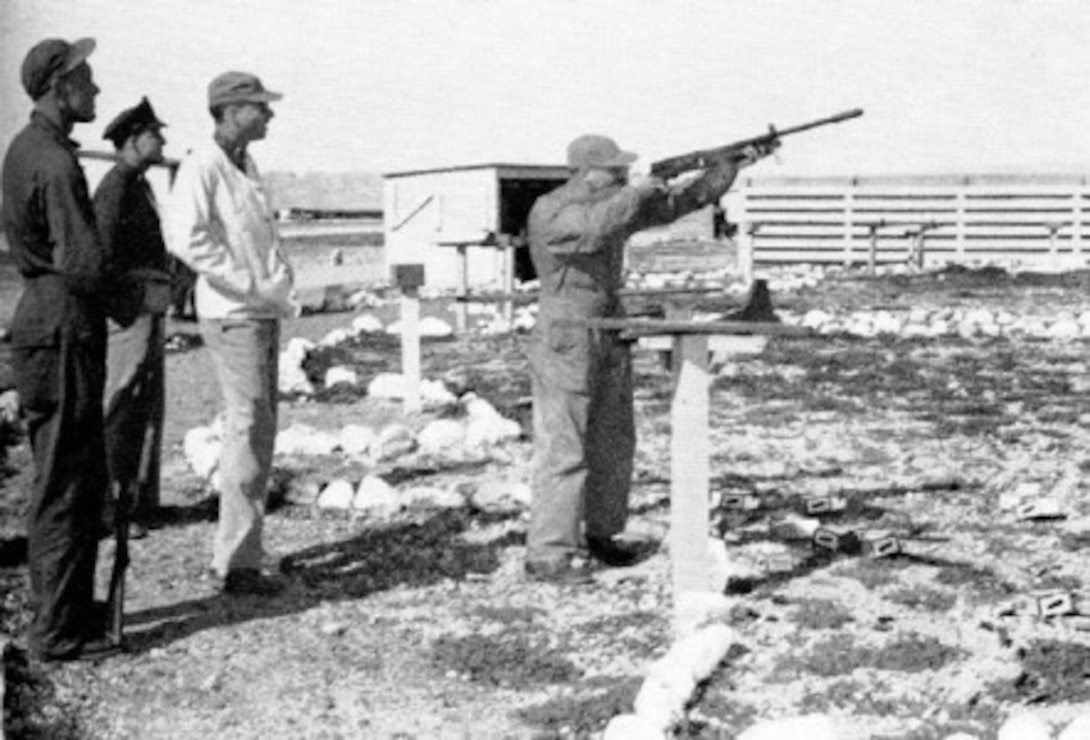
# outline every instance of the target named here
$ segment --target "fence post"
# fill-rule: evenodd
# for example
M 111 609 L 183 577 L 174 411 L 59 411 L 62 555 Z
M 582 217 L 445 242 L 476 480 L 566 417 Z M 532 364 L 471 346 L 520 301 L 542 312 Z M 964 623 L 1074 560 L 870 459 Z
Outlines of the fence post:
M 1048 222 L 1042 224 L 1049 232 L 1049 248 L 1050 257 L 1053 269 L 1059 268 L 1058 232 L 1068 224 L 1061 222 Z
M 853 247 L 852 243 L 854 227 L 854 191 L 853 187 L 850 183 L 845 195 L 845 241 L 844 268 L 851 268 L 853 261 Z
M 753 283 L 755 270 L 754 266 L 756 258 L 756 235 L 762 225 L 758 222 L 749 222 L 746 226 L 747 241 L 748 247 L 748 254 L 742 258 L 743 266 L 742 264 L 743 280 L 747 287 Z
M 1072 223 L 1073 227 L 1072 238 L 1072 253 L 1076 263 L 1081 262 L 1083 252 L 1082 243 L 1084 233 L 1083 230 L 1083 207 L 1085 202 L 1086 182 L 1084 178 L 1075 188 L 1073 196 Z
M 884 225 L 884 221 L 868 223 L 869 235 L 869 258 L 868 262 L 869 270 L 869 274 L 872 278 L 876 276 L 877 254 L 878 230 Z
M 955 253 L 959 263 L 963 263 L 965 259 L 966 229 L 966 206 L 968 181 L 958 189 L 956 196 Z

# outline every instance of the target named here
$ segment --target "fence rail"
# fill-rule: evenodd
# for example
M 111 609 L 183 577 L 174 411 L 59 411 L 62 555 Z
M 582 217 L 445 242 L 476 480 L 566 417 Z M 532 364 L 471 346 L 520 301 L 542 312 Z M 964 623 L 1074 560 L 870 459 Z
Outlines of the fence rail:
M 755 263 L 784 262 L 855 263 L 871 261 L 878 264 L 915 260 L 920 264 L 1004 262 L 1082 266 L 1090 262 L 1090 187 L 1082 176 L 920 176 L 916 177 L 832 178 L 753 178 L 741 183 L 732 220 L 738 221 Z

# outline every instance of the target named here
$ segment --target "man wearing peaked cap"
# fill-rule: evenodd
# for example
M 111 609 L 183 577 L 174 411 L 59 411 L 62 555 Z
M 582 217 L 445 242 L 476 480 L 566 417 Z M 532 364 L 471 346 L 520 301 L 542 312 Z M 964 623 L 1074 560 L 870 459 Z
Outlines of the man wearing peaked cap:
M 147 98 L 143 97 L 140 103 L 119 113 L 107 126 L 104 131 L 103 138 L 112 142 L 118 150 L 122 150 L 128 138 L 139 134 L 145 131 L 156 133 L 167 125 L 159 120 Z M 162 162 L 161 155 L 152 162 Z
M 570 141 L 566 157 L 573 176 L 562 186 L 538 199 L 530 211 L 528 229 L 531 257 L 541 285 L 538 316 L 529 350 L 534 412 L 534 444 L 531 509 L 525 569 L 531 580 L 568 584 L 591 581 L 589 566 L 593 560 L 608 567 L 630 565 L 648 552 L 645 544 L 624 540 L 636 440 L 633 410 L 633 379 L 629 346 L 614 332 L 598 332 L 574 325 L 571 321 L 624 316 L 618 292 L 624 283 L 624 249 L 627 238 L 641 229 L 670 222 L 696 209 L 718 203 L 736 178 L 737 166 L 729 161 L 712 166 L 690 181 L 668 184 L 651 177 L 638 185 L 628 184 L 628 170 L 637 157 L 606 136 L 590 133 Z M 751 162 L 768 153 L 754 150 L 746 154 Z
M 11 325 L 13 368 L 36 467 L 28 513 L 28 555 L 34 616 L 27 635 L 31 655 L 43 660 L 67 660 L 104 655 L 114 649 L 105 637 L 104 621 L 95 615 L 94 582 L 100 521 L 107 491 L 102 418 L 102 401 L 106 345 L 106 317 L 113 280 L 99 237 L 85 177 L 76 155 L 78 145 L 68 137 L 76 123 L 94 121 L 97 92 L 88 58 L 96 45 L 91 38 L 74 42 L 48 38 L 30 49 L 22 63 L 21 81 L 34 106 L 29 124 L 13 139 L 3 162 L 3 223 L 14 262 L 25 285 Z
M 124 489 L 133 508 L 127 512 L 133 539 L 146 535 L 148 521 L 159 504 L 159 468 L 164 415 L 164 349 L 163 314 L 169 305 L 170 285 L 166 252 L 153 191 L 144 175 L 152 165 L 163 163 L 163 126 L 146 97 L 139 104 L 120 112 L 106 128 L 103 137 L 113 142 L 120 160 L 102 179 L 94 195 L 95 212 L 101 239 L 121 277 L 111 297 L 113 319 L 108 322 L 108 344 L 104 410 L 107 465 L 115 498 Z
M 224 438 L 218 468 L 220 505 L 218 525 L 213 544 L 211 575 L 226 593 L 275 594 L 281 584 L 262 572 L 263 555 L 262 528 L 277 425 L 278 355 L 281 318 L 298 314 L 299 307 L 294 295 L 293 272 L 281 247 L 274 214 L 249 151 L 250 144 L 265 138 L 273 113 L 269 105 L 283 96 L 267 89 L 254 74 L 233 71 L 220 74 L 208 86 L 208 108 L 215 122 L 212 140 L 183 159 L 171 190 L 167 221 L 167 248 L 196 272 L 196 312 L 220 382 L 226 418 Z

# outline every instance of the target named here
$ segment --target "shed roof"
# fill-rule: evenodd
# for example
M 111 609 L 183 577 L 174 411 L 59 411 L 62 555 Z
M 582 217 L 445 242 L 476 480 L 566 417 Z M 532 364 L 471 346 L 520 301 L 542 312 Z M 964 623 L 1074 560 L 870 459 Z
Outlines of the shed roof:
M 478 164 L 462 165 L 401 171 L 384 173 L 383 178 L 390 179 L 427 174 L 435 174 L 476 170 L 496 170 L 499 178 L 512 177 L 536 177 L 566 179 L 570 176 L 570 169 L 563 165 L 522 164 L 514 163 L 485 163 Z

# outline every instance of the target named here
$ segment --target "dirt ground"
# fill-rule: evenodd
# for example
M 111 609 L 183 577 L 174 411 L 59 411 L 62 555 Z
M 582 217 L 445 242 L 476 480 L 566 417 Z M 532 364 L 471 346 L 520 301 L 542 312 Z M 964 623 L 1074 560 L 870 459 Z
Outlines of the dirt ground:
M 1090 512 L 1083 480 L 1090 396 L 1085 343 L 1008 339 L 862 339 L 843 335 L 773 340 L 762 354 L 727 363 L 712 391 L 713 499 L 717 535 L 724 540 L 732 608 L 722 617 L 737 635 L 728 656 L 694 699 L 681 737 L 732 737 L 759 720 L 816 712 L 836 716 L 844 737 L 925 740 L 963 731 L 987 739 L 1010 713 L 1030 708 L 1055 725 L 1090 709 L 1090 626 L 1077 610 L 1044 618 L 1034 613 L 1037 594 L 1078 594 L 1086 586 Z M 530 435 L 481 459 L 456 464 L 411 457 L 369 468 L 340 456 L 278 459 L 279 502 L 267 519 L 267 543 L 274 558 L 287 562 L 287 590 L 279 599 L 224 599 L 201 579 L 214 526 L 215 500 L 184 464 L 180 443 L 186 429 L 212 420 L 219 400 L 203 348 L 170 354 L 164 524 L 134 546 L 127 614 L 132 652 L 100 663 L 41 668 L 8 651 L 5 727 L 14 738 L 547 738 L 592 736 L 615 714 L 629 711 L 647 668 L 673 641 L 666 546 L 635 568 L 603 571 L 593 587 L 565 588 L 528 583 L 521 576 L 526 514 L 517 510 L 408 510 L 391 520 L 373 521 L 295 504 L 290 493 L 316 480 L 376 473 L 395 486 L 426 485 L 465 491 L 511 487 L 528 482 Z M 1051 315 L 1090 309 L 1085 274 L 1025 279 L 959 271 L 911 278 L 833 280 L 772 300 L 796 310 L 975 306 Z M 425 342 L 424 373 L 460 392 L 473 391 L 525 423 L 529 390 L 521 334 Z M 634 527 L 664 536 L 669 517 L 670 376 L 653 353 L 637 354 L 639 446 L 632 503 Z M 845 508 L 820 517 L 830 527 L 896 534 L 902 551 L 886 557 L 831 551 L 776 534 L 770 527 L 809 496 L 839 497 Z M 3 514 L 0 630 L 19 639 L 27 617 L 17 518 L 29 473 L 26 448 L 15 446 L 0 493 Z M 401 418 L 399 407 L 356 393 L 319 393 L 315 401 L 284 400 L 281 427 L 297 421 L 333 431 L 348 423 L 382 424 Z M 312 359 L 314 375 L 333 362 L 355 366 L 363 379 L 398 367 L 396 344 L 372 336 Z M 353 313 L 307 316 L 285 327 L 285 334 L 321 338 L 332 328 L 349 326 Z M 1058 504 L 1052 516 L 1026 519 L 1014 503 L 1048 499 Z M 737 510 L 718 505 L 725 493 L 749 494 L 760 508 Z M 100 575 L 104 585 L 113 545 L 105 540 Z

